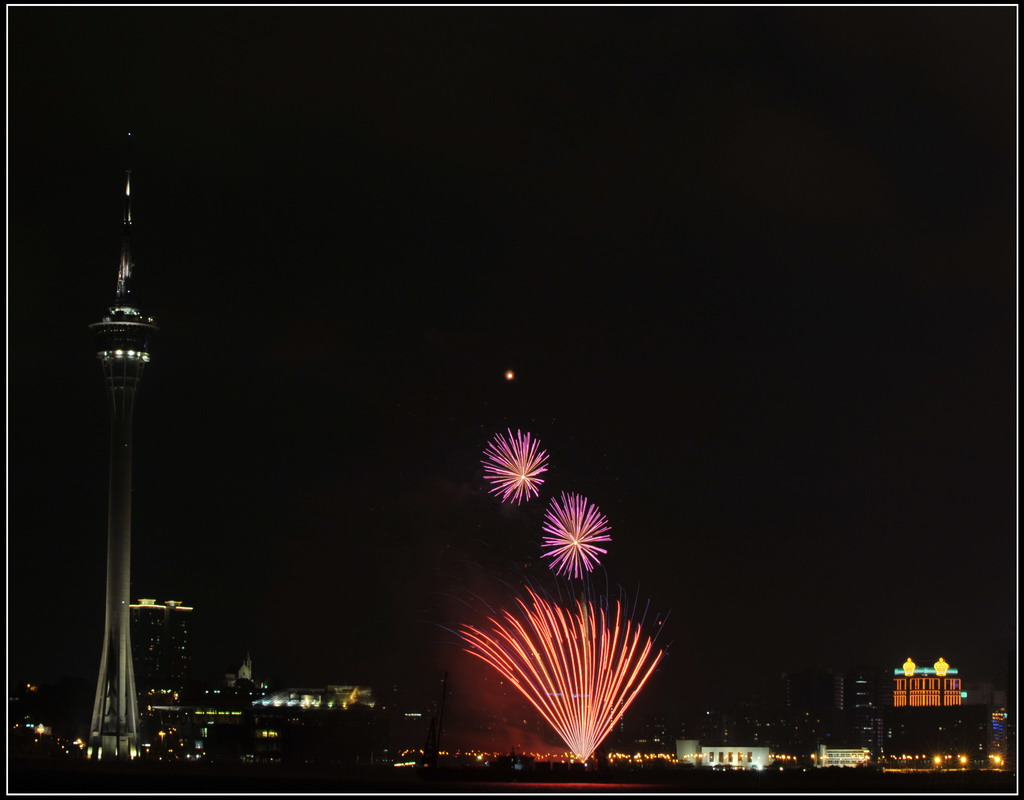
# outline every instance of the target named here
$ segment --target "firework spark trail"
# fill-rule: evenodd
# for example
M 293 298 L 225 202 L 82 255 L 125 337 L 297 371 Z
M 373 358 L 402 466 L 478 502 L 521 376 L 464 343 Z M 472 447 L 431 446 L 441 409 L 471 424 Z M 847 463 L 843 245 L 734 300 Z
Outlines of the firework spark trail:
M 554 559 L 549 566 L 556 575 L 581 578 L 585 569 L 589 573 L 599 562 L 597 553 L 607 553 L 605 549 L 595 546 L 594 542 L 611 541 L 611 536 L 601 534 L 611 529 L 605 516 L 600 513 L 599 508 L 580 495 L 561 492 L 561 502 L 553 497 L 545 516 L 545 521 L 541 528 L 550 534 L 543 539 L 542 547 L 551 548 L 541 556 Z
M 487 663 L 521 692 L 580 760 L 586 761 L 627 710 L 661 659 L 664 650 L 653 652 L 653 638 L 643 636 L 640 625 L 623 616 L 621 604 L 616 601 L 614 615 L 590 601 L 577 600 L 575 614 L 546 600 L 527 587 L 530 602 L 517 597 L 519 615 L 505 609 L 500 618 L 488 617 L 492 629 L 488 632 L 466 624 L 457 634 L 470 646 L 465 650 Z
M 495 484 L 490 493 L 500 493 L 502 502 L 511 498 L 517 504 L 539 494 L 538 486 L 545 481 L 537 476 L 548 470 L 545 464 L 548 458 L 546 451 L 539 451 L 539 441 L 532 438 L 528 431 L 524 436 L 519 429 L 514 437 L 508 428 L 508 438 L 499 432 L 483 451 L 485 456 L 484 465 L 485 479 Z

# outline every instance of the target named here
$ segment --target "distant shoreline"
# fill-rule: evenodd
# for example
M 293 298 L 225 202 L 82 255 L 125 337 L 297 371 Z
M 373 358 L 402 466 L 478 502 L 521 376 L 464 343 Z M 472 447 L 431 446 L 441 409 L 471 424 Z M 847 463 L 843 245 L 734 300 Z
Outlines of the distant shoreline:
M 524 770 L 516 773 L 482 769 L 441 768 L 433 780 L 422 779 L 414 769 L 385 766 L 352 767 L 224 764 L 136 763 L 122 765 L 38 760 L 10 761 L 7 780 L 9 794 L 51 793 L 186 793 L 327 794 L 372 793 L 424 794 L 434 793 L 573 792 L 603 793 L 732 791 L 741 793 L 826 792 L 907 793 L 1016 793 L 1016 774 L 985 770 L 906 773 L 886 773 L 865 769 L 836 769 L 787 772 L 713 773 L 707 770 L 657 769 L 610 769 L 600 773 L 586 772 L 556 777 Z

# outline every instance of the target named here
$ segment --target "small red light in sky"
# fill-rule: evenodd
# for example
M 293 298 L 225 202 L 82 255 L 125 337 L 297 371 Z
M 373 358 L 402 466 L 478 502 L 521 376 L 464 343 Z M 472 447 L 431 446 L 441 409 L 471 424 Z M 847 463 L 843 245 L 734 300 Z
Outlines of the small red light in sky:
M 505 371 L 504 376 L 507 381 L 511 381 L 515 379 L 515 374 L 513 370 L 510 369 Z

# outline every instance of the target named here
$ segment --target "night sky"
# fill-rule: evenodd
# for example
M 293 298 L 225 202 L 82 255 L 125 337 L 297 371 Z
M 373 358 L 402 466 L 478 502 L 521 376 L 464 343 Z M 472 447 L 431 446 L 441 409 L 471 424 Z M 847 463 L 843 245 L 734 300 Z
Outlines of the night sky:
M 1016 646 L 1016 8 L 396 8 L 8 7 L 8 679 L 51 682 L 66 674 L 94 681 L 102 645 L 109 443 L 107 403 L 90 328 L 114 301 L 127 130 L 132 132 L 134 299 L 159 325 L 136 405 L 134 459 L 132 595 L 192 604 L 196 674 L 233 671 L 250 651 L 256 678 L 298 687 L 353 682 L 433 693 L 445 669 L 465 704 L 471 659 L 441 626 L 455 624 L 472 594 L 501 604 L 501 579 L 544 578 L 540 525 L 548 499 L 562 490 L 584 493 L 608 516 L 613 539 L 596 581 L 670 616 L 658 640 L 670 649 L 647 694 L 681 709 L 734 701 L 790 670 L 947 659 L 966 681 L 1006 682 L 1007 652 Z M 551 456 L 541 497 L 515 508 L 488 494 L 480 461 L 487 440 L 509 427 L 533 432 Z

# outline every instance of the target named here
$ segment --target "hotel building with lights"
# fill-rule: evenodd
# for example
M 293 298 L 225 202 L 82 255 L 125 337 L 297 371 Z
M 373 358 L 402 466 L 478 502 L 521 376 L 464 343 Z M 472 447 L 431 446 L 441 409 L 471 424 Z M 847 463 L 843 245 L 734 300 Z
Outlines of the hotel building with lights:
M 961 763 L 976 766 L 988 765 L 993 749 L 992 739 L 993 707 L 981 697 L 969 698 L 958 669 L 940 658 L 930 667 L 920 667 L 909 657 L 902 666 L 893 670 L 892 703 L 885 716 L 885 736 L 884 753 L 888 760 L 917 759 L 932 767 L 937 756 L 944 763 Z
M 960 678 L 957 669 L 950 666 L 941 656 L 932 668 L 920 667 L 909 657 L 902 667 L 894 669 L 893 708 L 909 707 L 962 706 L 964 695 Z

